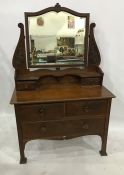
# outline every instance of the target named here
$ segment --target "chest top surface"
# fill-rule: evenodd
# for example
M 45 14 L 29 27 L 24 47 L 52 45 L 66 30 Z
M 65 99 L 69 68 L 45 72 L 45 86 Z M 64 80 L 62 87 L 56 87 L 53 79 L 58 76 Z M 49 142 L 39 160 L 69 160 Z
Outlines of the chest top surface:
M 107 89 L 103 86 L 88 86 L 72 85 L 68 85 L 62 86 L 58 85 L 54 85 L 54 86 L 47 88 L 42 89 L 33 91 L 14 91 L 11 101 L 11 104 L 19 104 L 38 103 L 57 102 L 64 101 L 83 100 L 102 99 L 114 98 L 115 96 Z

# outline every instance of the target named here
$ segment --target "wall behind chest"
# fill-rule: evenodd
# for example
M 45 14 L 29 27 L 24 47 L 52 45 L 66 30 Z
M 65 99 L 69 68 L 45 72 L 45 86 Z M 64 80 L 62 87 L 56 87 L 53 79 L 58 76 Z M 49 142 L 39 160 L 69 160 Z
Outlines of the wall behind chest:
M 123 107 L 124 103 L 124 93 L 123 89 L 124 85 L 124 77 L 123 79 L 124 71 L 124 51 L 123 53 L 124 47 L 124 24 L 121 19 L 124 17 L 124 13 L 123 8 L 124 4 L 123 0 L 117 1 L 119 0 L 111 0 L 107 1 L 101 0 L 102 1 L 96 0 L 93 1 L 89 0 L 67 0 L 69 1 L 61 0 L 40 0 L 36 2 L 35 0 L 28 0 L 22 1 L 14 0 L 12 1 L 6 0 L 0 2 L 0 81 L 1 79 L 0 86 L 0 114 L 13 114 L 13 106 L 9 105 L 9 103 L 14 87 L 14 70 L 11 65 L 13 53 L 17 44 L 19 36 L 19 30 L 17 24 L 20 22 L 24 23 L 24 11 L 37 11 L 41 9 L 45 8 L 49 6 L 54 6 L 58 2 L 63 6 L 74 9 L 76 11 L 83 12 L 87 12 L 91 13 L 91 22 L 95 22 L 97 25 L 95 32 L 96 34 L 96 39 L 101 53 L 102 59 L 101 67 L 105 73 L 104 80 L 104 84 L 118 97 L 114 100 L 112 114 L 121 118 L 122 114 L 124 111 Z

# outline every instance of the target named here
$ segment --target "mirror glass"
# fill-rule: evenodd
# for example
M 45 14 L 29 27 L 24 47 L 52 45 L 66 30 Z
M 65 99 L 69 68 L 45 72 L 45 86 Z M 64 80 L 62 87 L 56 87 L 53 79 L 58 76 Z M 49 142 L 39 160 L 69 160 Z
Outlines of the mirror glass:
M 39 16 L 28 17 L 28 50 L 29 48 L 28 57 L 30 58 L 29 65 L 33 66 L 44 65 L 55 65 L 53 66 L 62 65 L 79 65 L 79 66 L 84 64 L 85 41 L 86 25 L 86 18 L 82 17 L 75 16 L 66 12 L 61 12 L 57 13 L 53 11 L 52 11 Z

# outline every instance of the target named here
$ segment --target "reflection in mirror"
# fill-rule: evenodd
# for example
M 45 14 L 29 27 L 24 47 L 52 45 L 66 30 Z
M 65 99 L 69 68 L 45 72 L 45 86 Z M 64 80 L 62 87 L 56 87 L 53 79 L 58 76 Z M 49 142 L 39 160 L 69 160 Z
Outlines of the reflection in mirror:
M 75 65 L 73 64 L 79 65 L 83 65 L 84 61 L 84 50 L 86 23 L 86 18 L 82 17 L 78 17 L 73 15 L 66 12 L 61 12 L 57 13 L 52 11 L 39 16 L 29 17 L 28 18 L 29 47 L 30 51 L 29 50 L 30 60 L 30 65 Z

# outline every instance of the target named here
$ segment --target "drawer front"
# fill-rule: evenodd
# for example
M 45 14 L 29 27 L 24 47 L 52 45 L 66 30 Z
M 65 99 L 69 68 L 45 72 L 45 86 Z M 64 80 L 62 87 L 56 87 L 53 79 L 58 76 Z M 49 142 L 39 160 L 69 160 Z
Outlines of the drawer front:
M 24 139 L 31 139 L 46 138 L 50 138 L 58 136 L 72 136 L 77 134 L 78 135 L 91 135 L 89 134 L 95 135 L 99 135 L 103 133 L 104 129 L 104 119 L 100 118 L 102 119 L 96 119 L 74 120 L 54 122 L 44 122 L 30 123 L 26 122 L 22 124 L 22 128 L 23 136 Z
M 36 85 L 35 81 L 16 81 L 16 90 L 22 91 L 21 90 L 23 91 L 24 90 L 34 90 L 35 89 L 35 85 Z
M 90 116 L 97 115 L 104 115 L 106 113 L 107 107 L 107 102 L 106 100 L 102 100 L 90 101 L 86 100 L 88 101 L 81 101 L 67 102 L 65 105 L 65 111 L 66 111 L 65 113 L 66 117 L 73 116 L 78 116 L 82 115 L 82 117 L 88 115 L 92 115 Z
M 18 116 L 20 120 L 25 121 L 42 121 L 49 120 L 62 119 L 63 116 L 64 118 L 64 104 L 62 103 L 53 103 L 49 104 L 40 104 L 36 105 L 38 104 L 26 105 L 17 105 L 16 108 L 17 118 Z

